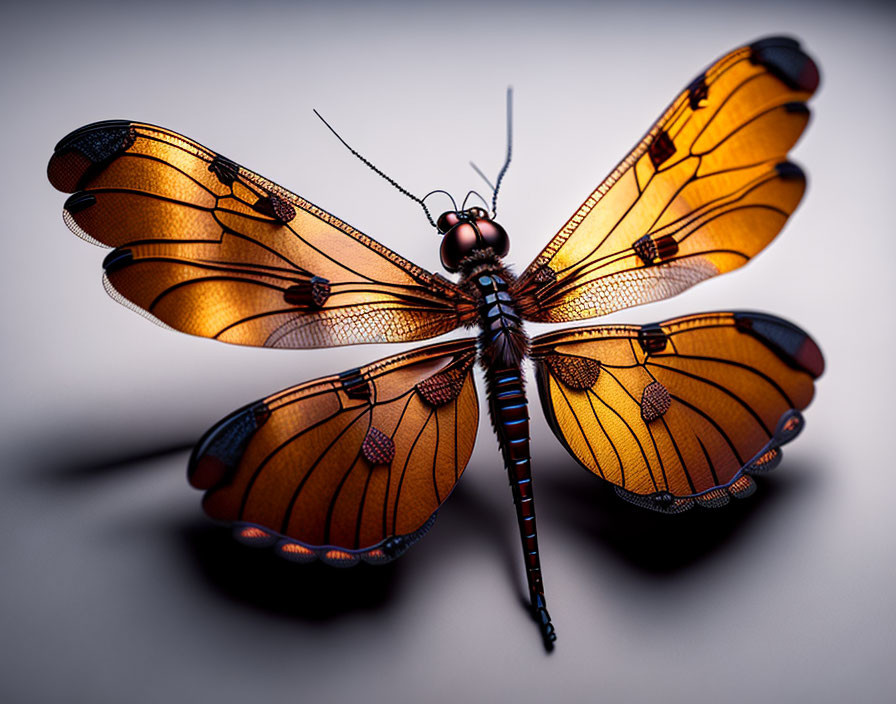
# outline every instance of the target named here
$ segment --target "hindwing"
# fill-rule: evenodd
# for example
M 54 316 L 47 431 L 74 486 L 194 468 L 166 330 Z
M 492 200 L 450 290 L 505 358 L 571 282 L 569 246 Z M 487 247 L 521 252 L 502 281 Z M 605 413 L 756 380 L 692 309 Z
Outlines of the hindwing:
M 587 469 L 615 485 L 626 498 L 659 510 L 681 510 L 696 501 L 713 504 L 727 501 L 727 495 L 748 493 L 752 488 L 749 474 L 767 469 L 777 463 L 781 445 L 793 438 L 803 425 L 800 411 L 808 405 L 814 393 L 814 380 L 823 373 L 824 362 L 818 346 L 803 330 L 779 318 L 761 313 L 735 312 L 694 315 L 643 326 L 596 326 L 546 334 L 533 339 L 532 349 L 543 407 L 556 436 Z
M 472 451 L 478 424 L 478 404 L 471 370 L 476 357 L 475 340 L 467 339 L 429 346 L 339 374 L 292 387 L 239 410 L 218 423 L 200 440 L 190 460 L 189 477 L 192 486 L 206 490 L 203 506 L 210 517 L 238 524 L 238 536 L 249 542 L 278 543 L 281 554 L 294 559 L 322 558 L 336 564 L 351 564 L 360 559 L 377 562 L 396 557 L 423 533 L 463 472 Z

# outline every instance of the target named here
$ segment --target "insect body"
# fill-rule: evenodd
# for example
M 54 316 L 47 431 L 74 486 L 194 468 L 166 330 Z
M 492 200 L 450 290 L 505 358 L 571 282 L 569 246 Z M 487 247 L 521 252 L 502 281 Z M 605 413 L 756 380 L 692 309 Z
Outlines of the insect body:
M 817 67 L 792 38 L 770 37 L 728 53 L 693 80 L 616 169 L 603 181 L 518 278 L 502 262 L 510 247 L 507 234 L 483 208 L 455 209 L 438 217 L 442 264 L 459 282 L 426 272 L 331 214 L 200 144 L 163 128 L 127 121 L 98 122 L 75 131 L 59 142 L 47 168 L 51 183 L 70 195 L 63 214 L 68 227 L 89 241 L 115 248 L 104 260 L 104 283 L 114 297 L 170 328 L 235 344 L 295 348 L 422 340 L 462 328 L 480 328 L 479 339 L 469 337 L 433 344 L 274 393 L 229 415 L 205 434 L 189 459 L 189 481 L 205 491 L 203 506 L 211 517 L 234 524 L 238 538 L 299 562 L 319 559 L 338 567 L 397 558 L 424 534 L 462 474 L 474 447 L 479 411 L 472 370 L 478 357 L 484 370 L 489 409 L 514 496 L 534 616 L 548 645 L 556 638 L 545 604 L 535 522 L 524 362 L 532 358 L 542 407 L 554 434 L 587 470 L 613 485 L 622 498 L 649 509 L 674 514 L 697 504 L 713 508 L 754 492 L 753 474 L 771 470 L 781 459 L 780 447 L 797 435 L 824 364 L 820 349 L 804 331 L 772 314 L 716 311 L 648 325 L 603 325 L 566 329 L 527 338 L 522 322 L 573 322 L 663 298 L 746 263 L 775 237 L 802 198 L 806 177 L 786 156 L 808 122 L 807 102 L 819 84 Z
M 546 608 L 538 548 L 529 446 L 528 403 L 523 381 L 522 360 L 528 352 L 529 342 L 522 328 L 520 317 L 509 289 L 513 278 L 500 262 L 499 255 L 506 254 L 509 244 L 502 228 L 489 220 L 478 228 L 487 232 L 490 226 L 503 235 L 500 246 L 487 247 L 484 254 L 475 248 L 460 262 L 465 271 L 463 283 L 474 286 L 479 298 L 480 324 L 480 356 L 485 370 L 490 412 L 508 474 L 517 514 L 530 596 L 535 615 L 548 642 L 553 642 L 556 636 Z

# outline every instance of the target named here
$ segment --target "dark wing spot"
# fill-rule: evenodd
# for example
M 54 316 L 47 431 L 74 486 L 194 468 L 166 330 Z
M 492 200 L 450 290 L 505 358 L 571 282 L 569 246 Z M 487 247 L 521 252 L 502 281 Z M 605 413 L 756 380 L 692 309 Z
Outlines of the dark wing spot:
M 643 350 L 647 354 L 655 354 L 665 350 L 668 340 L 666 334 L 658 324 L 650 324 L 641 326 L 638 335 L 638 341 Z
M 700 102 L 708 98 L 708 86 L 706 82 L 706 76 L 703 72 L 688 86 L 688 93 L 689 105 L 692 110 L 696 110 L 700 108 Z
M 238 177 L 239 173 L 239 169 L 238 165 L 222 156 L 216 155 L 213 160 L 209 165 L 208 170 L 215 175 L 223 185 L 231 186 Z
M 642 394 L 641 403 L 641 415 L 645 422 L 651 422 L 660 418 L 667 412 L 671 405 L 671 397 L 666 387 L 659 382 L 654 381 L 645 387 Z
M 434 407 L 439 407 L 454 401 L 460 394 L 466 377 L 467 369 L 456 367 L 450 367 L 436 373 L 417 384 L 415 388 L 427 404 Z
M 657 262 L 658 259 L 663 260 L 669 259 L 677 253 L 679 248 L 678 243 L 672 235 L 665 235 L 655 240 L 649 235 L 644 235 L 631 245 L 635 252 L 644 263 L 646 265 L 651 265 Z
M 601 366 L 599 361 L 590 358 L 556 353 L 546 355 L 545 360 L 554 376 L 569 388 L 576 390 L 584 390 L 592 388 L 598 379 Z
M 329 280 L 322 277 L 312 276 L 306 281 L 301 281 L 288 288 L 284 291 L 284 301 L 292 305 L 306 307 L 321 308 L 329 298 L 331 291 Z
M 267 197 L 260 198 L 252 206 L 255 211 L 267 216 L 275 219 L 282 223 L 286 224 L 294 219 L 296 215 L 295 208 L 290 204 L 281 198 L 275 195 L 271 195 Z
M 369 400 L 371 396 L 371 388 L 369 382 L 362 376 L 359 367 L 339 374 L 339 377 L 342 388 L 349 397 L 354 399 Z
M 633 243 L 632 248 L 645 265 L 651 265 L 656 259 L 658 254 L 656 246 L 652 238 L 648 235 L 644 235 Z
M 675 154 L 675 147 L 668 133 L 664 130 L 660 130 L 659 132 L 648 148 L 649 156 L 655 168 L 657 168 Z
M 373 465 L 387 465 L 391 463 L 394 458 L 395 452 L 395 446 L 393 440 L 387 435 L 375 427 L 370 427 L 366 436 L 362 444 L 362 452 L 365 458 Z
M 678 253 L 679 247 L 677 240 L 671 235 L 665 235 L 654 241 L 658 256 L 662 260 L 664 260 L 672 257 Z

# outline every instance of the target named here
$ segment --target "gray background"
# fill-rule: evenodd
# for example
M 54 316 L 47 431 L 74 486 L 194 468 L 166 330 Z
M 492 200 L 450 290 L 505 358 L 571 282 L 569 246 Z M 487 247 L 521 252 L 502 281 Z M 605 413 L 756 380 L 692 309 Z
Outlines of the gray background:
M 0 426 L 0 555 L 2 562 L 0 697 L 4 702 L 315 701 L 697 701 L 884 702 L 896 694 L 893 420 L 893 79 L 896 15 L 864 3 L 516 4 L 300 4 L 80 3 L 49 5 L 32 1 L 4 9 L 0 40 L 3 131 L 2 422 Z M 666 519 L 619 504 L 565 454 L 534 407 L 533 452 L 548 599 L 559 634 L 558 650 L 548 657 L 521 605 L 523 580 L 513 509 L 494 440 L 484 426 L 466 475 L 429 536 L 398 562 L 381 569 L 301 569 L 232 543 L 226 530 L 206 521 L 183 475 L 190 446 L 207 427 L 234 408 L 280 388 L 394 353 L 388 346 L 301 352 L 236 348 L 161 330 L 105 297 L 98 278 L 103 252 L 70 235 L 59 218 L 63 198 L 45 180 L 45 164 L 56 141 L 75 126 L 104 118 L 138 119 L 171 127 L 297 191 L 431 270 L 438 269 L 437 241 L 418 208 L 356 162 L 311 115 L 316 106 L 364 153 L 413 191 L 480 187 L 467 159 L 495 174 L 504 153 L 504 87 L 516 88 L 515 158 L 501 197 L 501 220 L 512 236 L 511 260 L 524 266 L 638 138 L 676 92 L 711 60 L 743 42 L 780 31 L 798 35 L 823 68 L 813 123 L 793 155 L 811 174 L 807 197 L 779 240 L 747 267 L 660 304 L 622 312 L 611 319 L 639 323 L 702 310 L 742 308 L 772 311 L 798 322 L 819 339 L 829 363 L 802 435 L 754 498 L 723 510 Z

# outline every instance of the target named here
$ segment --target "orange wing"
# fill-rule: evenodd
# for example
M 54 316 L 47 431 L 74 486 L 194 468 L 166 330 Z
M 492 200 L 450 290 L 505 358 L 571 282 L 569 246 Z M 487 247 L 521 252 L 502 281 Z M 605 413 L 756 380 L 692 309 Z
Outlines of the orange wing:
M 114 121 L 88 125 L 68 135 L 58 145 L 47 169 L 50 182 L 61 191 L 76 192 L 65 202 L 64 221 L 77 234 L 94 243 L 117 248 L 104 261 L 107 288 L 113 296 L 147 312 L 151 318 L 182 331 L 237 344 L 277 347 L 322 347 L 365 342 L 411 341 L 443 334 L 476 317 L 470 298 L 451 282 L 421 269 L 304 199 L 188 139 L 164 129 L 134 122 Z
M 603 315 L 616 310 L 672 296 L 705 279 L 741 266 L 770 243 L 799 203 L 805 188 L 805 174 L 785 157 L 807 124 L 809 112 L 805 102 L 818 87 L 818 68 L 792 38 L 768 38 L 729 53 L 706 70 L 680 94 L 646 136 L 591 195 L 517 281 L 513 292 L 525 319 L 542 322 L 565 322 Z
M 478 426 L 478 404 L 471 370 L 476 356 L 476 340 L 464 339 L 425 347 L 334 376 L 319 379 L 283 391 L 233 413 L 213 427 L 196 446 L 189 467 L 189 478 L 194 487 L 205 489 L 204 508 L 211 517 L 237 523 L 237 536 L 250 543 L 277 544 L 280 554 L 303 562 L 318 557 L 336 565 L 350 565 L 361 559 L 375 563 L 397 557 L 431 525 L 435 511 L 452 490 L 470 458 Z
M 806 333 L 784 320 L 765 314 L 737 312 L 695 315 L 646 326 L 598 326 L 542 335 L 532 342 L 542 406 L 557 437 L 586 468 L 615 485 L 622 496 L 643 506 L 675 513 L 697 502 L 707 505 L 727 504 L 729 495 L 741 496 L 753 492 L 751 473 L 770 469 L 780 460 L 780 446 L 794 437 L 804 423 L 799 411 L 808 405 L 814 393 L 813 380 L 822 374 L 824 364 L 820 349 Z

